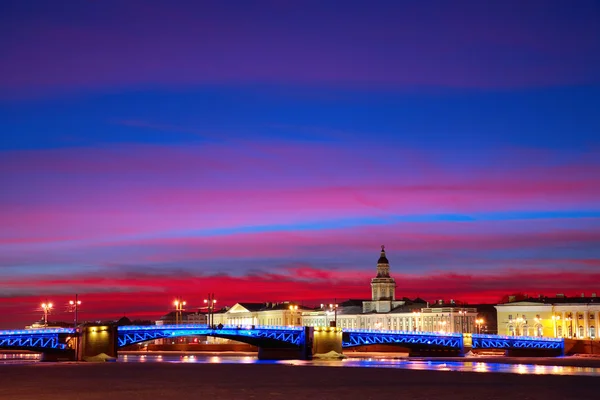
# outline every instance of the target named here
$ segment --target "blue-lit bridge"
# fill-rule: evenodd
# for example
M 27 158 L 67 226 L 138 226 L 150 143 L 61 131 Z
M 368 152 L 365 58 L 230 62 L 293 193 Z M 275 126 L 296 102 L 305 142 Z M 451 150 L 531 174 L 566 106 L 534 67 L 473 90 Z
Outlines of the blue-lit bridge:
M 359 346 L 378 345 L 396 345 L 406 347 L 435 348 L 462 351 L 463 349 L 463 335 L 459 333 L 437 333 L 410 331 L 396 331 L 347 329 L 343 331 L 342 347 L 347 348 Z
M 85 326 L 78 333 L 72 328 L 18 330 L 0 331 L 0 349 L 30 350 L 39 352 L 58 351 L 73 351 L 73 338 L 77 333 L 81 336 L 83 354 L 99 353 L 98 343 L 107 348 L 101 352 L 117 354 L 117 349 L 136 344 L 161 339 L 196 336 L 208 336 L 224 338 L 247 343 L 263 349 L 295 349 L 307 357 L 311 356 L 314 343 L 329 335 L 327 340 L 331 341 L 331 334 L 338 334 L 341 341 L 340 349 L 359 346 L 382 345 L 395 345 L 400 347 L 422 351 L 445 351 L 463 355 L 466 348 L 479 349 L 498 349 L 510 351 L 527 351 L 531 353 L 562 355 L 564 351 L 564 340 L 560 338 L 522 337 L 490 335 L 469 335 L 468 340 L 470 345 L 465 346 L 465 335 L 458 333 L 441 333 L 401 331 L 367 330 L 324 328 L 267 326 L 252 327 L 225 326 L 218 329 L 200 324 L 148 326 Z
M 118 347 L 123 347 L 134 344 L 158 339 L 195 336 L 208 336 L 225 338 L 254 345 L 259 347 L 264 346 L 281 347 L 296 346 L 300 347 L 306 342 L 305 333 L 305 329 L 301 327 L 266 326 L 265 327 L 245 328 L 237 326 L 224 326 L 219 329 L 213 329 L 206 325 L 189 324 L 184 325 L 142 326 L 124 326 L 118 327 Z
M 51 329 L 8 330 L 0 331 L 0 349 L 26 350 L 43 352 L 50 350 L 56 351 L 67 350 L 69 347 L 69 343 L 76 332 L 74 328 L 53 328 Z

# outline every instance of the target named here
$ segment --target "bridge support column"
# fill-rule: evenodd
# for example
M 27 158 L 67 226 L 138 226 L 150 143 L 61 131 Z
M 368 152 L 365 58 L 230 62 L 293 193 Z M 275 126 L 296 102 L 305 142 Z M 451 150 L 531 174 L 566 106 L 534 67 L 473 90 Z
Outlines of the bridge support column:
M 259 347 L 258 352 L 258 359 L 263 360 L 292 360 L 296 359 L 304 360 L 308 360 L 312 359 L 314 338 L 314 332 L 312 327 L 304 327 L 303 335 L 304 339 L 300 345 L 301 346 L 285 347 Z
M 109 325 L 94 325 L 92 326 L 85 326 L 81 328 L 79 342 L 78 361 L 107 361 L 107 359 L 97 356 L 104 354 L 112 358 L 118 358 L 117 349 L 118 339 L 117 326 Z
M 43 352 L 40 357 L 40 361 L 45 362 L 50 362 L 71 361 L 75 361 L 75 350 L 67 350 L 65 351 Z
M 322 354 L 333 352 L 340 354 L 342 353 L 342 331 L 340 328 L 332 327 L 327 327 L 325 328 L 315 328 L 312 352 L 313 355 Z

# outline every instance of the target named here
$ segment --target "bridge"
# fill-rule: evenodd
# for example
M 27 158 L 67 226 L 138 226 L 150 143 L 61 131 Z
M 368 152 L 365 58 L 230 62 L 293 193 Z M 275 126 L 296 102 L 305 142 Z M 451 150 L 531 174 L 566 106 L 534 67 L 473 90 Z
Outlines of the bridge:
M 413 355 L 443 353 L 447 355 L 462 355 L 469 347 L 473 349 L 497 349 L 524 355 L 564 355 L 564 340 L 560 338 L 524 337 L 469 334 L 471 345 L 465 342 L 466 335 L 458 333 L 437 333 L 429 332 L 323 328 L 271 326 L 225 326 L 217 328 L 199 324 L 178 325 L 148 326 L 85 326 L 77 329 L 68 328 L 17 330 L 0 331 L 0 349 L 31 350 L 45 353 L 52 352 L 73 352 L 75 344 L 74 337 L 82 337 L 78 347 L 82 356 L 93 355 L 103 352 L 107 354 L 117 356 L 118 349 L 131 345 L 158 339 L 197 336 L 208 336 L 225 338 L 253 345 L 259 347 L 259 358 L 279 357 L 310 358 L 315 351 L 324 352 L 331 350 L 341 351 L 346 348 L 375 345 L 393 345 L 409 349 Z
M 134 344 L 164 338 L 186 337 L 193 336 L 208 336 L 225 338 L 254 345 L 258 347 L 265 346 L 277 347 L 302 346 L 306 341 L 304 327 L 267 326 L 258 327 L 224 326 L 218 329 L 212 328 L 207 325 L 191 324 L 185 325 L 141 326 L 122 326 L 118 327 L 118 347 L 123 347 Z
M 73 328 L 53 328 L 51 329 L 8 330 L 6 331 L 0 331 L 0 349 L 30 350 L 31 351 L 61 351 L 68 350 L 70 341 L 74 336 L 77 331 Z
M 360 346 L 379 345 L 394 345 L 410 349 L 415 356 L 417 353 L 426 352 L 445 351 L 451 353 L 462 354 L 464 349 L 463 340 L 463 335 L 459 333 L 439 333 L 412 331 L 363 330 L 355 329 L 344 329 L 342 336 L 342 348 L 348 348 Z
M 559 352 L 562 356 L 564 353 L 564 339 L 560 338 L 530 337 L 502 336 L 496 335 L 472 334 L 472 349 L 494 349 L 517 350 L 533 350 L 552 351 Z

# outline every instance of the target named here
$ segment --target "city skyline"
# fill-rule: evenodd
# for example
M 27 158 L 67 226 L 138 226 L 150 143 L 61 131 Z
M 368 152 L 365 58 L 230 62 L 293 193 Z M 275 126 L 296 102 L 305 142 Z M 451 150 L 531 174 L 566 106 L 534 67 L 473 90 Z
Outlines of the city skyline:
M 600 117 L 600 8 L 595 1 L 565 2 L 436 2 L 427 6 L 410 2 L 343 2 L 306 2 L 301 6 L 276 2 L 183 3 L 177 8 L 158 2 L 66 2 L 60 11 L 42 1 L 6 1 L 0 15 L 0 52 L 0 185 L 0 328 L 41 318 L 38 305 L 47 298 L 58 304 L 80 294 L 83 317 L 146 317 L 166 312 L 175 296 L 191 302 L 213 292 L 221 305 L 244 301 L 302 301 L 311 304 L 338 299 L 370 297 L 368 283 L 375 274 L 379 245 L 386 245 L 398 296 L 494 303 L 509 293 L 581 295 L 600 291 Z

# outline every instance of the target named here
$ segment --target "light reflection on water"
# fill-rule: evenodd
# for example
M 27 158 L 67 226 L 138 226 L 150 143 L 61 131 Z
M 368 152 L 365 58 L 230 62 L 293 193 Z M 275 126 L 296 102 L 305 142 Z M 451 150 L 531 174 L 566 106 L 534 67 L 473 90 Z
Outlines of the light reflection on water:
M 273 361 L 259 360 L 253 355 L 217 355 L 195 354 L 122 354 L 117 361 L 132 363 L 140 362 L 145 363 L 163 362 L 176 363 L 256 364 L 277 364 L 297 366 L 359 367 L 378 368 L 394 368 L 416 370 L 454 371 L 488 373 L 508 373 L 542 375 L 579 375 L 600 376 L 600 368 L 594 367 L 585 367 L 525 364 L 509 364 L 473 361 L 466 359 L 462 361 L 452 361 L 420 360 L 404 358 L 369 357 L 353 357 L 340 360 L 314 360 L 310 361 L 294 360 Z M 40 362 L 40 354 L 32 353 L 0 353 L 0 364 L 23 364 Z
M 13 364 L 17 363 L 19 364 L 37 362 L 41 359 L 41 354 L 37 353 L 0 353 L 0 364 Z
M 487 373 L 509 373 L 543 375 L 553 374 L 560 375 L 583 375 L 600 376 L 600 368 L 589 367 L 560 366 L 525 364 L 508 364 L 472 361 L 447 361 L 425 360 L 381 358 L 349 358 L 341 360 L 314 360 L 310 361 L 294 360 L 273 361 L 259 360 L 254 356 L 225 356 L 203 355 L 147 355 L 127 354 L 119 357 L 119 362 L 162 362 L 244 364 L 279 364 L 299 366 L 359 367 L 394 368 L 417 370 L 455 371 Z

